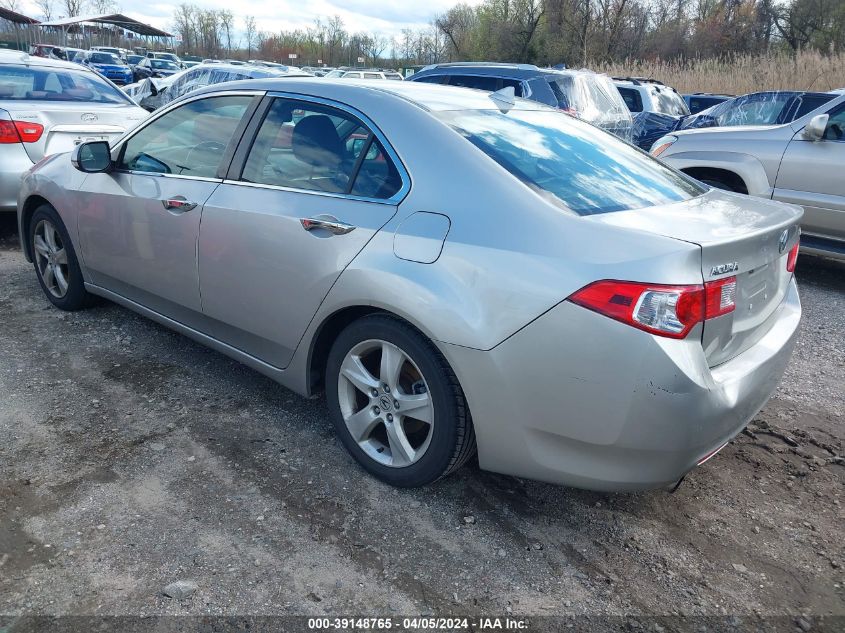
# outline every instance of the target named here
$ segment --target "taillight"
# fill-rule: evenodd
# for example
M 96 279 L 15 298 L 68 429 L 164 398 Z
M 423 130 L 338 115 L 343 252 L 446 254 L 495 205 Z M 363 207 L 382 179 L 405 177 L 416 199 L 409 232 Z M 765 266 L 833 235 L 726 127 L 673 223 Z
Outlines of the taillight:
M 15 127 L 14 122 L 6 120 L 0 120 L 0 144 L 4 144 L 17 143 L 21 142 L 19 136 Z
M 797 258 L 799 253 L 799 247 L 800 243 L 796 241 L 796 243 L 789 252 L 788 254 L 786 267 L 787 271 L 791 273 L 795 271 L 796 266 L 797 262 Z
M 24 121 L 16 121 L 0 120 L 0 144 L 7 144 L 24 142 L 29 143 L 37 142 L 43 134 L 44 128 L 41 124 Z
M 705 320 L 714 318 L 734 311 L 736 306 L 735 300 L 736 296 L 736 276 L 731 277 L 709 282 L 705 284 Z
M 658 335 L 676 339 L 684 339 L 697 323 L 729 313 L 735 309 L 736 278 L 732 277 L 700 285 L 687 285 L 675 286 L 613 280 L 604 280 L 592 283 L 570 296 L 568 300 L 576 304 L 636 328 Z

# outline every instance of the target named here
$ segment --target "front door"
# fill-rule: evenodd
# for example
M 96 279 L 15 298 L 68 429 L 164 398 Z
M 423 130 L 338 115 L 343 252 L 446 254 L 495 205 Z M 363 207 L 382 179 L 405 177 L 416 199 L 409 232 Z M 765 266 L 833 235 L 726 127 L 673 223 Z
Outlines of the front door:
M 286 368 L 307 326 L 338 276 L 394 213 L 407 183 L 383 142 L 362 119 L 342 108 L 300 100 L 276 98 L 268 109 L 242 165 L 206 202 L 199 242 L 199 272 L 204 315 L 216 324 L 215 337 L 276 367 Z
M 196 256 L 197 242 L 203 206 L 220 182 L 217 172 L 225 150 L 253 97 L 247 96 L 224 96 L 192 101 L 165 114 L 143 127 L 123 144 L 113 172 L 88 175 L 81 188 L 81 193 L 89 194 L 79 213 L 79 231 L 83 258 L 93 283 L 178 320 L 190 321 L 189 314 L 201 312 Z
M 798 204 L 804 207 L 805 215 L 802 221 L 802 230 L 807 234 L 845 241 L 845 141 L 845 103 L 841 103 L 830 110 L 828 123 L 824 138 L 818 141 L 810 141 L 803 138 L 803 129 L 798 132 L 787 146 L 777 177 L 773 199 Z

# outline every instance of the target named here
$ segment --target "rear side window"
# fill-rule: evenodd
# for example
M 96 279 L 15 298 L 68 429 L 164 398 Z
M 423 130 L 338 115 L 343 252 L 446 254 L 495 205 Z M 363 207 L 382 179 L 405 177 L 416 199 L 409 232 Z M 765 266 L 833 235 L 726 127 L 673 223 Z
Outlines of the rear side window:
M 398 171 L 381 144 L 364 124 L 349 113 L 328 106 L 284 99 L 276 99 L 261 126 L 248 155 L 241 179 L 247 182 L 335 194 L 346 194 L 379 199 L 389 198 L 401 189 L 402 181 Z
M 62 101 L 131 104 L 131 100 L 123 93 L 109 84 L 98 76 L 89 72 L 77 72 L 67 69 L 57 69 L 46 67 L 28 66 L 0 65 L 0 99 L 27 101 Z
M 507 112 L 494 110 L 452 111 L 438 112 L 437 116 L 537 194 L 551 202 L 581 215 L 595 214 L 633 209 L 681 201 L 705 193 L 703 188 L 632 146 L 588 124 L 559 112 L 518 110 L 513 109 Z
M 469 88 L 493 92 L 498 91 L 498 78 L 489 76 L 475 76 L 453 75 L 449 77 L 449 85 Z
M 436 84 L 443 84 L 446 77 L 442 75 L 430 75 L 426 76 L 412 79 L 415 81 Z
M 226 148 L 252 99 L 248 96 L 224 96 L 192 101 L 174 109 L 150 123 L 129 139 L 124 145 L 118 167 L 130 171 L 211 178 L 215 178 Z
M 380 74 L 378 73 L 364 73 L 364 78 L 369 79 L 380 79 L 382 78 Z
M 631 112 L 642 112 L 643 110 L 642 98 L 638 90 L 632 88 L 628 88 L 620 86 L 616 87 L 626 105 Z
M 825 104 L 837 95 L 804 95 L 797 98 L 797 106 L 794 111 L 794 115 L 791 111 L 789 121 L 781 121 L 784 123 L 789 123 L 796 119 L 800 118 Z

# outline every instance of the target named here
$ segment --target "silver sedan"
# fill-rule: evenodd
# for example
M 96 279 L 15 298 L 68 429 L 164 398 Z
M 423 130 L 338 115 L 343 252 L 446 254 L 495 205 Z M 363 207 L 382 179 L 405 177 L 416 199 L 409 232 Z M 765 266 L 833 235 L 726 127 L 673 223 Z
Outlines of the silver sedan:
M 76 310 L 103 296 L 227 354 L 305 396 L 324 391 L 340 441 L 368 472 L 396 486 L 422 486 L 452 472 L 476 454 L 482 469 L 606 491 L 667 486 L 713 455 L 744 427 L 774 391 L 791 354 L 802 312 L 793 276 L 802 210 L 793 206 L 708 189 L 600 130 L 540 104 L 507 96 L 414 82 L 364 82 L 288 78 L 239 82 L 203 89 L 169 105 L 111 145 L 97 141 L 43 161 L 25 176 L 19 197 L 19 225 L 25 252 L 48 299 L 59 309 Z

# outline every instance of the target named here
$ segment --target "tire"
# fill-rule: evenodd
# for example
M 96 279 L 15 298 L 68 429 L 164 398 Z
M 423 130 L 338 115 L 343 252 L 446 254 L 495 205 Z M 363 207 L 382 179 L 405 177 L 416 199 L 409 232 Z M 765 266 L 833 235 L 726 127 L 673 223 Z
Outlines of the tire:
M 380 480 L 397 487 L 416 487 L 429 484 L 454 472 L 475 454 L 476 446 L 474 430 L 464 394 L 452 369 L 437 348 L 409 324 L 391 315 L 377 314 L 364 317 L 347 326 L 334 342 L 328 357 L 325 384 L 331 418 L 341 442 L 362 467 Z
M 39 283 L 45 295 L 55 307 L 65 311 L 76 311 L 93 305 L 95 298 L 85 290 L 83 278 L 71 240 L 58 213 L 50 205 L 42 205 L 35 210 L 29 223 L 29 243 L 33 257 L 33 263 Z M 45 239 L 48 233 L 53 235 Z

